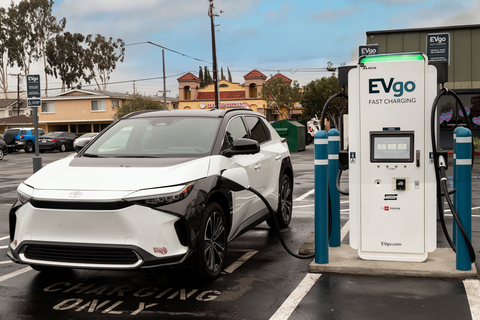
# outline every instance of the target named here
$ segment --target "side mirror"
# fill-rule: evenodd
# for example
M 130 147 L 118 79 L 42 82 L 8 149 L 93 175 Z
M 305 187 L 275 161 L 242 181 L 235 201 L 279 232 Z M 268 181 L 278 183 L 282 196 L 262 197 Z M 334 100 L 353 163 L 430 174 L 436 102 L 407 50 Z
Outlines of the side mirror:
M 220 178 L 223 186 L 225 188 L 232 191 L 240 191 L 245 190 L 249 188 L 249 182 L 248 175 L 246 171 L 242 166 L 237 168 L 229 169 L 223 171 Z
M 236 155 L 242 155 L 255 154 L 259 152 L 260 152 L 260 147 L 259 143 L 255 140 L 246 138 L 240 138 L 236 140 L 235 140 L 231 149 L 226 149 L 223 153 L 226 157 L 230 157 Z

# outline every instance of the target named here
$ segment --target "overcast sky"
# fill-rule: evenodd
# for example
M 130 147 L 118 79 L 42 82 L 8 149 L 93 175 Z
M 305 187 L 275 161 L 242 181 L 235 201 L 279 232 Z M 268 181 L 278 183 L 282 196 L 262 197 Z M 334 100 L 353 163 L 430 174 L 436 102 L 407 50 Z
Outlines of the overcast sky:
M 479 0 L 365 0 L 361 1 L 347 0 L 326 1 L 322 0 L 213 0 L 218 16 L 215 21 L 218 67 L 230 68 L 234 82 L 244 83 L 243 75 L 256 68 L 268 76 L 280 72 L 303 85 L 314 79 L 331 75 L 324 69 L 330 60 L 336 68 L 340 63 L 354 64 L 359 45 L 365 44 L 367 31 L 474 24 L 480 24 Z M 150 41 L 192 57 L 186 57 L 169 51 L 165 51 L 168 96 L 176 97 L 178 93 L 177 78 L 189 71 L 198 75 L 199 66 L 212 65 L 206 63 L 212 61 L 210 19 L 207 15 L 209 0 L 55 0 L 53 13 L 58 19 L 65 17 L 67 21 L 66 30 L 85 34 L 101 34 L 106 37 L 121 38 L 127 44 Z M 161 49 L 149 44 L 126 46 L 125 59 L 114 72 L 106 90 L 132 93 L 134 79 L 137 92 L 152 95 L 163 89 Z M 61 82 L 57 79 L 50 79 L 49 88 L 60 87 Z M 37 64 L 30 72 L 43 74 L 43 65 Z M 0 5 L 7 7 L 11 1 L 0 0 Z M 9 82 L 10 88 L 14 87 L 16 80 L 12 77 Z M 149 78 L 159 78 L 154 80 L 141 80 Z M 51 91 L 50 95 L 59 91 Z

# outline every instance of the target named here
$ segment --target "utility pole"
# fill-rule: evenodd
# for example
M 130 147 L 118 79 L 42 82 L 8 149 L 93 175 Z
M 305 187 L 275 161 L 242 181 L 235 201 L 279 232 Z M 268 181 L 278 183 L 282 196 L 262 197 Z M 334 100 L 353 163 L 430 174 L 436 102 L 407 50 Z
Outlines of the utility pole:
M 20 115 L 20 77 L 23 75 L 19 73 L 17 74 L 10 74 L 10 76 L 14 76 L 17 77 L 17 115 Z M 4 97 L 7 98 L 7 96 Z
M 136 94 L 135 81 L 133 81 L 133 94 L 135 95 Z
M 208 15 L 210 16 L 211 22 L 212 47 L 213 67 L 213 77 L 215 93 L 215 108 L 220 109 L 219 98 L 218 84 L 217 67 L 216 47 L 215 38 L 215 32 L 214 17 L 219 15 L 214 13 L 214 9 L 213 0 L 209 0 L 210 4 L 209 7 L 209 11 Z

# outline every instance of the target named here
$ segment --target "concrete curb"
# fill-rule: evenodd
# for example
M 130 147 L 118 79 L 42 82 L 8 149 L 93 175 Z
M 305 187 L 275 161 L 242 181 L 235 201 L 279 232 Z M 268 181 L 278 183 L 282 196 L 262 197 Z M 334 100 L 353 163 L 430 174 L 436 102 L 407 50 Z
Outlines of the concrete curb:
M 413 262 L 372 261 L 368 260 L 363 260 L 358 257 L 357 250 L 353 249 L 348 245 L 342 245 L 341 247 L 329 247 L 329 264 L 317 264 L 313 261 L 309 266 L 310 273 L 327 273 L 348 274 L 378 276 L 403 276 L 424 277 L 447 278 L 458 278 L 462 279 L 473 278 L 477 278 L 477 270 L 474 263 L 470 271 L 462 271 L 456 270 L 456 254 L 449 248 L 437 248 L 434 252 L 430 253 L 426 261 L 421 263 Z M 300 250 L 300 254 L 309 254 L 314 253 L 314 234 L 302 246 Z

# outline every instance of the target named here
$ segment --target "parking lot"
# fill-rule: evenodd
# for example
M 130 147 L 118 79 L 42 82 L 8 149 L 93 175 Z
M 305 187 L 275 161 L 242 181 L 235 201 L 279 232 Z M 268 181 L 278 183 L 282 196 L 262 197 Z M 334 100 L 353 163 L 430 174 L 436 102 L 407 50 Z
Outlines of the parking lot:
M 308 274 L 308 267 L 312 260 L 298 260 L 287 254 L 281 246 L 274 232 L 264 223 L 229 244 L 226 267 L 218 280 L 209 284 L 203 284 L 196 280 L 192 271 L 187 269 L 157 269 L 129 271 L 109 271 L 71 270 L 54 274 L 39 273 L 24 265 L 17 265 L 10 262 L 4 253 L 8 244 L 8 211 L 16 196 L 16 186 L 32 173 L 32 154 L 19 153 L 8 154 L 0 164 L 0 312 L 2 319 L 119 319 L 132 317 L 148 319 L 155 316 L 167 319 L 412 319 L 479 319 L 472 316 L 478 306 L 469 303 L 465 288 L 470 288 L 471 282 L 464 283 L 462 279 L 445 279 L 406 277 L 385 277 L 327 274 Z M 313 145 L 308 145 L 306 151 L 292 154 L 292 160 L 295 172 L 294 199 L 294 215 L 290 227 L 282 232 L 288 244 L 296 251 L 310 236 L 314 229 L 314 208 Z M 479 237 L 480 227 L 480 166 L 476 160 L 473 183 L 473 244 L 478 255 L 480 245 Z M 75 153 L 54 152 L 42 154 L 43 165 Z M 348 197 L 341 196 L 342 228 L 348 220 Z M 448 247 L 439 227 L 438 247 Z M 343 245 L 348 245 L 348 232 L 343 241 Z M 348 175 L 342 178 L 342 184 L 347 183 Z

